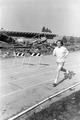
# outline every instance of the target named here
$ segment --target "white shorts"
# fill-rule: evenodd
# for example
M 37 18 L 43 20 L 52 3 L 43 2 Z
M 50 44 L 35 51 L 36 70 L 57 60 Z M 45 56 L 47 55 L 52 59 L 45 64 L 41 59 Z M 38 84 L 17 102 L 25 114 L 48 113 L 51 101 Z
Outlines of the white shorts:
M 63 67 L 65 62 L 57 62 L 57 66 L 60 68 L 62 68 Z

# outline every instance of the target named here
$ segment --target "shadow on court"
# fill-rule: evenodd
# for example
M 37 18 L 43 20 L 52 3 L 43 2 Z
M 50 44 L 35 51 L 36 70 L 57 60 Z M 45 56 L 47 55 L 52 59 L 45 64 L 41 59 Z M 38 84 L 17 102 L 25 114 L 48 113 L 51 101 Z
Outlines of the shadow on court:
M 71 70 L 69 75 L 68 75 L 60 81 L 58 82 L 56 86 L 60 84 L 66 80 L 67 79 L 72 79 L 73 75 L 74 77 L 76 73 L 75 73 L 72 71 Z

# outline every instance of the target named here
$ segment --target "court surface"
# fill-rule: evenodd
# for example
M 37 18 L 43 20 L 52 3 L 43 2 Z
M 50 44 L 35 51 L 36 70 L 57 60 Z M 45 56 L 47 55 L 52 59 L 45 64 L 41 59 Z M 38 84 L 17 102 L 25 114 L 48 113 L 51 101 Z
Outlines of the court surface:
M 61 83 L 55 88 L 54 88 L 52 84 L 54 80 L 56 73 L 56 62 L 55 57 L 54 57 L 51 55 L 36 57 L 32 57 L 28 66 L 27 62 L 28 63 L 30 58 L 29 57 L 23 58 L 8 58 L 0 59 L 0 117 L 2 120 L 6 118 L 10 117 L 19 112 L 35 104 L 56 92 L 61 90 L 75 83 L 80 81 L 80 51 L 78 52 L 70 53 L 66 60 L 65 66 L 66 68 L 75 72 L 75 76 L 71 79 L 70 80 L 66 80 Z M 59 82 L 63 79 L 63 75 L 61 72 Z

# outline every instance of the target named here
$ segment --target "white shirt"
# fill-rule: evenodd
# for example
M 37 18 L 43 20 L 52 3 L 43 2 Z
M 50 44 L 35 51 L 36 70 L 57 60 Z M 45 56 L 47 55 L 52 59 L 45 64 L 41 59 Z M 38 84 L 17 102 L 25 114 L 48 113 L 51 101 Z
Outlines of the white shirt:
M 53 52 L 53 55 L 57 57 L 57 60 L 55 61 L 60 62 L 65 62 L 65 59 L 69 52 L 64 46 L 59 47 L 61 48 L 57 47 L 56 46 Z

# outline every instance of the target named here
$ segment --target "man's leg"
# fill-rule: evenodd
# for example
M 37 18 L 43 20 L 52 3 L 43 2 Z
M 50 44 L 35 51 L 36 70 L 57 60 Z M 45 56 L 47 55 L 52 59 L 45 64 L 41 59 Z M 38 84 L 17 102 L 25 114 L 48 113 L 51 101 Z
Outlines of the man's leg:
M 54 84 L 57 84 L 57 82 L 59 78 L 60 73 L 62 66 L 61 64 L 58 64 L 57 70 L 57 74 L 55 80 L 54 79 Z
M 61 70 L 61 71 L 66 72 L 68 71 L 66 69 L 62 67 Z
M 66 73 L 70 72 L 64 68 L 64 62 L 60 63 L 62 64 L 61 71 L 65 72 Z
M 64 63 L 62 67 L 61 66 L 61 71 L 65 72 L 64 73 L 64 78 L 67 78 L 68 77 L 69 71 L 64 68 L 63 69 Z

